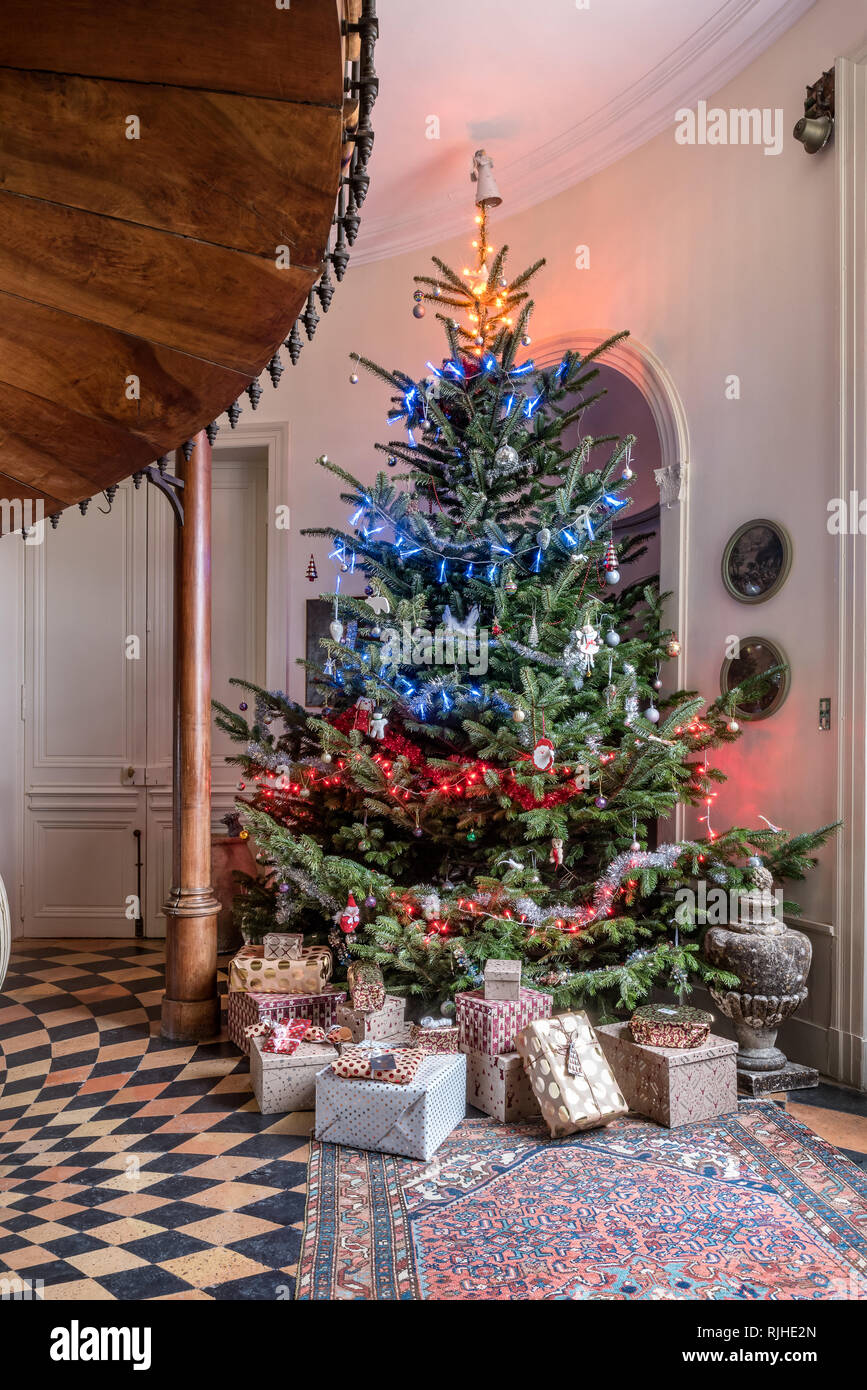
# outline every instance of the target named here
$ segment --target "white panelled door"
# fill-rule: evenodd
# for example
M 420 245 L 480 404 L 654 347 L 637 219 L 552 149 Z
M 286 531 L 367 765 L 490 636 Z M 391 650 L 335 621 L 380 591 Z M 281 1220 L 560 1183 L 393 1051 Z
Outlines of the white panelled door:
M 175 521 L 165 498 L 145 486 L 121 484 L 109 513 L 103 499 L 94 499 L 85 519 L 71 509 L 41 545 L 26 548 L 25 605 L 25 686 L 22 691 L 23 745 L 23 853 L 22 932 L 30 936 L 131 936 L 136 932 L 138 830 L 142 849 L 141 910 L 146 935 L 165 935 L 161 910 L 171 879 L 172 563 Z M 268 509 L 268 450 L 243 448 L 213 455 L 213 690 L 215 698 L 238 703 L 227 682 L 231 674 L 265 682 Z M 223 737 L 216 732 L 212 768 L 214 823 L 233 806 L 237 776 L 226 764 Z

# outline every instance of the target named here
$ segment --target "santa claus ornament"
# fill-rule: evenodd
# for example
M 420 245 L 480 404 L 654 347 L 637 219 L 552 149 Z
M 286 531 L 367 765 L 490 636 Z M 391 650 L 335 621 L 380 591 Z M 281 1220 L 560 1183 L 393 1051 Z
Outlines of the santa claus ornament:
M 547 737 L 543 736 L 537 740 L 532 753 L 532 761 L 536 769 L 543 772 L 549 771 L 553 766 L 555 759 L 555 752 L 553 742 Z
M 355 901 L 354 896 L 351 892 L 348 897 L 347 905 L 339 918 L 339 927 L 344 934 L 349 935 L 355 932 L 359 926 L 360 918 L 360 912 Z

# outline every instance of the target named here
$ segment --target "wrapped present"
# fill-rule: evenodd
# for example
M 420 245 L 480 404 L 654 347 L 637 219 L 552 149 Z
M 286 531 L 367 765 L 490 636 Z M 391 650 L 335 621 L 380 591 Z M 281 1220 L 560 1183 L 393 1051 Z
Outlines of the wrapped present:
M 270 1030 L 269 1034 L 263 1040 L 263 1048 L 271 1053 L 283 1055 L 292 1055 L 297 1049 L 310 1031 L 311 1025 L 309 1019 L 301 1018 L 295 1018 L 276 1023 Z
M 442 1027 L 426 1027 L 418 1023 L 412 1023 L 410 1027 L 410 1034 L 413 1045 L 421 1048 L 428 1053 L 453 1053 L 459 1051 L 459 1030 L 456 1024 Z
M 353 960 L 349 965 L 347 971 L 347 980 L 352 1009 L 361 1014 L 377 1012 L 383 1009 L 386 998 L 386 992 L 380 967 L 374 961 L 362 960 Z
M 303 1041 L 310 1043 L 318 1043 L 327 1042 L 335 1046 L 352 1041 L 352 1036 L 349 1029 L 339 1025 L 335 1025 L 327 1030 L 315 1025 L 310 1025 L 305 1033 Z
M 700 1046 L 666 1048 L 634 1041 L 628 1022 L 600 1026 L 597 1030 L 598 1039 L 630 1109 L 669 1128 L 734 1113 L 738 1110 L 736 1066 L 737 1043 L 711 1033 Z
M 374 1048 L 347 1045 L 341 1049 L 338 1057 L 331 1066 L 336 1076 L 348 1079 L 370 1079 L 389 1084 L 406 1085 L 413 1080 L 425 1055 L 420 1049 L 408 1048 L 387 1048 L 381 1045 Z
M 584 1129 L 600 1126 L 627 1112 L 628 1107 L 586 1015 L 578 1012 L 531 1022 L 518 1033 L 516 1042 L 531 1084 L 552 1137 L 562 1137 Z
M 250 1051 L 250 1040 L 245 1037 L 245 1030 L 249 1025 L 261 1022 L 272 1024 L 295 1018 L 307 1018 L 313 1025 L 327 1030 L 338 1024 L 337 1009 L 346 999 L 345 993 L 335 989 L 328 989 L 322 992 L 311 994 L 276 994 L 241 991 L 230 991 L 228 995 L 227 1016 L 228 1039 L 245 1052 Z
M 518 1002 L 521 985 L 521 962 L 517 960 L 503 959 L 490 959 L 485 963 L 484 974 L 484 999 L 489 1000 Z
M 517 1050 L 515 1040 L 518 1031 L 534 1020 L 550 1017 L 552 1004 L 551 995 L 521 987 L 517 1001 L 499 1001 L 485 999 L 482 991 L 478 990 L 457 994 L 455 999 L 461 1051 L 476 1050 L 495 1056 Z
M 273 932 L 264 934 L 262 939 L 263 955 L 265 960 L 278 960 L 283 959 L 298 960 L 302 958 L 303 935 L 289 933 Z
M 351 1032 L 353 1042 L 359 1042 L 369 1039 L 383 1039 L 390 1038 L 399 1030 L 404 1019 L 405 1007 L 405 1000 L 399 996 L 386 995 L 382 1007 L 372 1012 L 357 1009 L 345 1004 L 338 1010 L 337 1021 Z
M 465 1115 L 466 1060 L 462 1053 L 424 1057 L 413 1080 L 404 1087 L 371 1080 L 347 1080 L 335 1075 L 330 1066 L 316 1076 L 316 1108 L 315 1137 L 319 1140 L 425 1160 L 429 1159 Z
M 714 1020 L 711 1013 L 688 1006 L 658 1005 L 645 1005 L 635 1011 L 629 1025 L 633 1040 L 639 1044 L 669 1048 L 691 1049 L 705 1043 Z
M 467 1089 L 466 1096 L 468 1103 L 503 1123 L 540 1116 L 540 1106 L 534 1094 L 520 1054 L 516 1052 L 494 1056 L 476 1051 L 467 1051 Z
M 228 974 L 229 990 L 262 993 L 317 993 L 323 990 L 331 976 L 333 962 L 330 950 L 326 947 L 316 946 L 303 948 L 300 959 L 265 959 L 263 946 L 247 945 L 231 961 Z
M 317 1074 L 334 1060 L 335 1049 L 327 1044 L 301 1042 L 295 1052 L 290 1055 L 281 1055 L 267 1051 L 260 1038 L 254 1038 L 250 1053 L 250 1072 L 254 1094 L 262 1114 L 286 1113 L 301 1110 L 313 1110 L 315 1105 L 315 1083 Z

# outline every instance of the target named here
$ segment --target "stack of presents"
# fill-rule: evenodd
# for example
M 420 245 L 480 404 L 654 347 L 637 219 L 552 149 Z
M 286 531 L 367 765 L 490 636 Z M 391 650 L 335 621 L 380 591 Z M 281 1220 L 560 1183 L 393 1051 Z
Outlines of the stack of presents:
M 273 932 L 258 946 L 245 946 L 229 967 L 228 1037 L 250 1055 L 252 1085 L 262 1114 L 314 1109 L 316 1139 L 427 1160 L 464 1117 L 467 1103 L 502 1122 L 542 1118 L 554 1138 L 601 1125 L 630 1111 L 672 1127 L 736 1111 L 736 1043 L 710 1034 L 712 1015 L 685 1007 L 650 1005 L 637 1010 L 630 1022 L 592 1027 L 583 1012 L 552 1014 L 551 995 L 522 986 L 520 961 L 488 960 L 482 988 L 456 995 L 456 1018 L 407 1023 L 403 998 L 387 994 L 377 965 L 353 960 L 345 990 L 331 985 L 332 957 L 327 947 L 302 947 L 302 937 Z

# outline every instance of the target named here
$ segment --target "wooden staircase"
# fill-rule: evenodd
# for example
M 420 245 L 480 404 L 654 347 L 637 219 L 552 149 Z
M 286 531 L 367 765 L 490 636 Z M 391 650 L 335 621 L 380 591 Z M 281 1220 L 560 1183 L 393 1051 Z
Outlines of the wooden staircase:
M 4 0 L 0 44 L 0 497 L 40 504 L 55 525 L 62 510 L 145 470 L 206 427 L 212 441 L 225 410 L 230 424 L 262 393 L 257 377 L 267 368 L 275 386 L 284 367 L 278 350 L 285 341 L 293 362 L 331 300 L 335 279 L 342 279 L 367 185 L 366 165 L 373 139 L 369 118 L 377 87 L 372 59 L 377 27 L 372 0 L 291 0 L 284 9 L 266 0 Z

